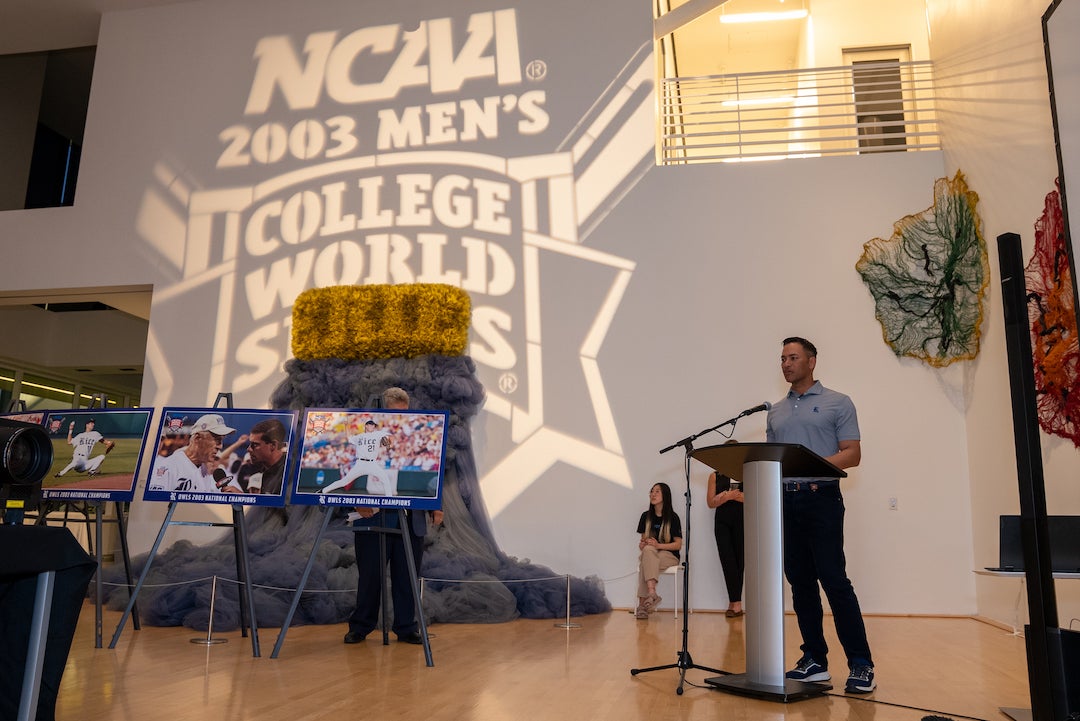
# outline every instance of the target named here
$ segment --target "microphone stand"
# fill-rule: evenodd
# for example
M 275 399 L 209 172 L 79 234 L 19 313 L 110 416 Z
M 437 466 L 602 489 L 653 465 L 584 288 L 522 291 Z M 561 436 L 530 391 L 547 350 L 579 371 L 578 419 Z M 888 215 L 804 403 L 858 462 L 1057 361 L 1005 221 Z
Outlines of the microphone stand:
M 679 446 L 683 446 L 688 460 L 693 450 L 692 444 L 694 440 L 705 434 L 716 431 L 721 428 L 727 425 L 735 425 L 740 418 L 750 414 L 747 410 L 733 418 L 727 420 L 717 425 L 699 432 L 681 440 L 660 450 L 659 453 L 663 454 L 670 451 Z
M 685 450 L 684 465 L 686 486 L 685 495 L 685 514 L 684 541 L 682 563 L 683 567 L 682 620 L 682 648 L 677 654 L 677 659 L 675 663 L 643 668 L 632 668 L 630 672 L 632 676 L 653 671 L 675 668 L 679 669 L 679 683 L 676 689 L 677 695 L 683 695 L 686 671 L 692 668 L 729 676 L 730 672 L 703 666 L 694 663 L 688 650 L 689 618 L 689 588 L 691 525 L 690 461 L 693 450 L 693 441 L 704 434 L 715 431 L 726 425 L 734 426 L 738 419 L 749 414 L 745 412 L 736 417 L 681 440 L 661 450 L 661 455 L 681 445 Z

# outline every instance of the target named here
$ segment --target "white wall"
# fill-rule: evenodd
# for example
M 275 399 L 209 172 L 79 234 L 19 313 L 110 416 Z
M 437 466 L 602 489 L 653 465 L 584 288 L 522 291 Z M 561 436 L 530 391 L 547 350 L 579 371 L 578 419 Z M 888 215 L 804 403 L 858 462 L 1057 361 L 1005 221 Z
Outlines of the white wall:
M 925 8 L 925 0 L 877 0 L 870 2 L 855 0 L 811 0 L 811 17 L 813 25 L 813 55 L 810 61 L 815 67 L 830 67 L 844 65 L 842 50 L 850 48 L 861 48 L 898 45 L 911 45 L 911 61 L 930 59 Z
M 819 346 L 818 376 L 824 383 L 849 393 L 858 405 L 865 459 L 844 483 L 848 517 L 848 560 L 864 608 L 881 613 L 971 613 L 974 602 L 969 523 L 965 513 L 968 495 L 961 395 L 962 372 L 932 370 L 919 363 L 897 359 L 882 342 L 871 297 L 853 267 L 866 240 L 891 233 L 892 220 L 930 205 L 932 179 L 942 173 L 941 156 L 929 153 L 782 163 L 669 168 L 654 171 L 605 224 L 604 236 L 612 245 L 637 241 L 638 269 L 600 359 L 609 377 L 624 448 L 633 449 L 634 492 L 615 499 L 550 473 L 556 496 L 575 499 L 560 515 L 589 522 L 604 507 L 585 555 L 577 537 L 550 539 L 550 518 L 533 516 L 548 487 L 534 487 L 506 510 L 497 529 L 509 552 L 547 561 L 564 552 L 567 562 L 583 572 L 596 567 L 598 551 L 609 561 L 600 574 L 606 578 L 634 568 L 633 526 L 651 484 L 661 480 L 682 488 L 681 454 L 657 454 L 666 445 L 714 425 L 763 400 L 776 401 L 786 391 L 777 365 L 782 337 L 804 333 Z M 692 518 L 696 563 L 691 593 L 696 608 L 717 607 L 725 600 L 711 533 L 711 517 L 702 500 L 708 469 L 694 462 L 692 479 L 696 500 Z M 763 441 L 764 416 L 740 420 L 735 438 Z M 634 594 L 631 578 L 609 588 L 613 602 L 627 604 Z M 698 440 L 699 447 L 724 442 L 715 433 Z M 899 511 L 888 511 L 888 498 L 898 497 Z M 643 206 L 658 209 L 654 214 L 633 212 Z
M 301 190 L 377 173 L 392 188 L 404 171 L 442 176 L 450 171 L 511 186 L 508 235 L 433 224 L 449 240 L 444 270 L 461 270 L 466 262 L 456 249 L 464 232 L 503 249 L 516 273 L 506 292 L 473 292 L 474 307 L 507 324 L 494 335 L 503 352 L 478 368 L 490 402 L 472 427 L 485 494 L 503 550 L 568 572 L 609 578 L 608 595 L 617 606 L 632 601 L 636 521 L 653 481 L 681 482 L 681 459 L 658 449 L 785 392 L 776 364 L 780 338 L 801 333 L 819 344 L 819 378 L 855 398 L 863 431 L 864 461 L 846 482 L 849 568 L 864 607 L 870 613 L 974 613 L 976 592 L 971 507 L 974 487 L 1009 465 L 981 459 L 1008 452 L 999 380 L 1004 362 L 998 309 L 987 310 L 987 344 L 977 361 L 941 371 L 895 357 L 882 341 L 871 298 L 854 269 L 864 242 L 891 233 L 894 221 L 931 205 L 933 179 L 954 173 L 957 165 L 936 152 L 706 167 L 650 169 L 652 137 L 651 59 L 634 56 L 651 38 L 648 9 L 634 17 L 621 1 L 522 3 L 515 7 L 521 65 L 543 59 L 546 73 L 538 79 L 476 78 L 456 89 L 406 88 L 395 97 L 363 103 L 336 102 L 322 94 L 313 108 L 288 107 L 278 91 L 266 111 L 245 109 L 256 71 L 255 50 L 261 40 L 282 35 L 301 49 L 309 34 L 337 30 L 339 40 L 357 28 L 450 17 L 460 34 L 470 13 L 490 10 L 472 2 L 359 3 L 342 1 L 238 0 L 219 7 L 198 2 L 106 15 L 98 49 L 79 189 L 75 208 L 0 214 L 0 244 L 14 262 L 0 266 L 0 286 L 10 290 L 87 285 L 154 285 L 144 403 L 196 406 L 232 389 L 238 406 L 263 406 L 288 354 L 287 326 L 292 296 L 314 281 L 309 277 L 269 299 L 254 290 L 273 268 L 295 268 L 309 249 L 328 254 L 353 242 L 366 263 L 361 279 L 377 265 L 370 231 L 323 235 L 259 256 L 247 242 L 253 209 Z M 357 119 L 360 146 L 345 159 L 371 157 L 377 170 L 329 168 L 318 158 L 229 167 L 221 162 L 231 136 L 274 122 L 288 127 L 344 115 Z M 500 114 L 497 137 L 443 141 L 429 133 L 412 155 L 378 146 L 379 112 L 493 96 L 516 102 Z M 693 508 L 694 605 L 700 609 L 727 605 L 703 501 Z M 131 530 L 134 546 L 148 548 L 165 510 L 159 505 L 135 503 Z M 400 283 L 423 274 L 417 228 L 396 227 L 414 253 L 388 279 Z M 543 127 L 528 124 L 517 100 L 542 90 Z M 740 422 L 736 437 L 761 440 L 764 420 L 760 414 Z M 964 163 L 975 191 L 985 194 L 995 180 Z M 490 348 L 491 325 L 472 334 L 477 349 Z M 380 56 L 356 66 L 385 73 L 389 58 Z M 692 481 L 700 498 L 707 470 L 697 464 Z M 340 264 L 322 270 L 323 278 L 348 274 Z M 969 473 L 969 447 L 974 448 L 980 475 Z M 989 407 L 997 421 L 980 420 Z
M 963 169 L 972 188 L 979 192 L 985 237 L 991 246 L 992 298 L 982 353 L 971 373 L 965 422 L 971 455 L 971 502 L 975 549 L 974 567 L 997 564 L 997 516 L 1019 512 L 1016 466 L 995 237 L 1005 232 L 1017 232 L 1023 239 L 1025 263 L 1034 248 L 1034 223 L 1042 212 L 1045 195 L 1053 190 L 1057 174 L 1040 19 L 1048 4 L 1040 0 L 1018 0 L 1007 3 L 966 0 L 930 0 L 932 44 L 947 167 Z M 1072 441 L 1040 434 L 1049 514 L 1080 514 L 1080 498 L 1076 483 L 1080 459 Z M 979 614 L 1009 623 L 1026 618 L 1026 600 L 1017 605 L 1019 581 L 980 577 L 977 582 Z M 1080 592 L 1075 583 L 1057 582 L 1059 616 L 1064 626 L 1080 614 Z

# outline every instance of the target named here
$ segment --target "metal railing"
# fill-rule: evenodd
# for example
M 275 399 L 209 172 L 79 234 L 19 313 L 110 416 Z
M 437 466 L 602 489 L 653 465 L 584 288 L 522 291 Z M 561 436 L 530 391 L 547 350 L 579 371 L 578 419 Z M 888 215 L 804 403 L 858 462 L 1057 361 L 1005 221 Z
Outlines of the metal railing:
M 740 161 L 850 154 L 940 149 L 931 61 L 909 62 L 869 62 L 846 66 L 710 76 L 665 78 L 661 80 L 658 162 L 665 165 L 703 162 Z

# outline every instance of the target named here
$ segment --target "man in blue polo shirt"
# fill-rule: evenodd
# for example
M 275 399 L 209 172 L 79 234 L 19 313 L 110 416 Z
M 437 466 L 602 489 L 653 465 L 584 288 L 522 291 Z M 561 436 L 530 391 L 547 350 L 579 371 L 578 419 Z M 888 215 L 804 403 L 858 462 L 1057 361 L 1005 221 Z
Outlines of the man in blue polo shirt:
M 837 635 L 848 659 L 849 676 L 844 690 L 849 693 L 870 693 L 875 687 L 873 664 L 859 603 L 846 571 L 843 536 L 844 506 L 838 479 L 784 478 L 784 571 L 792 589 L 793 605 L 801 632 L 803 656 L 786 678 L 809 682 L 830 681 L 819 582 L 832 608 Z M 818 349 L 809 341 L 799 337 L 784 338 L 780 369 L 790 386 L 789 394 L 770 408 L 767 421 L 767 441 L 802 444 L 842 470 L 859 465 L 861 458 L 860 436 L 855 406 L 848 396 L 827 388 L 813 378 Z

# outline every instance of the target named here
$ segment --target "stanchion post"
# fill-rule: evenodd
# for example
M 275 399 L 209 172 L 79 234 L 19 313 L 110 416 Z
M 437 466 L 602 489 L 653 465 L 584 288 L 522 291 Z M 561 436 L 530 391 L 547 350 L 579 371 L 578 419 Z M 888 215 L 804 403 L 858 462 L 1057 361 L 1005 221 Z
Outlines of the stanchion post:
M 568 573 L 566 576 L 566 619 L 564 623 L 554 624 L 555 627 L 568 629 L 581 628 L 581 624 L 573 623 L 570 620 L 571 597 L 570 584 L 571 577 Z
M 207 635 L 205 639 L 199 638 L 190 639 L 191 643 L 206 645 L 222 644 L 227 643 L 227 639 L 216 639 L 212 638 L 214 619 L 214 611 L 216 596 L 217 577 L 215 574 L 212 578 L 211 595 L 209 609 L 209 618 Z

